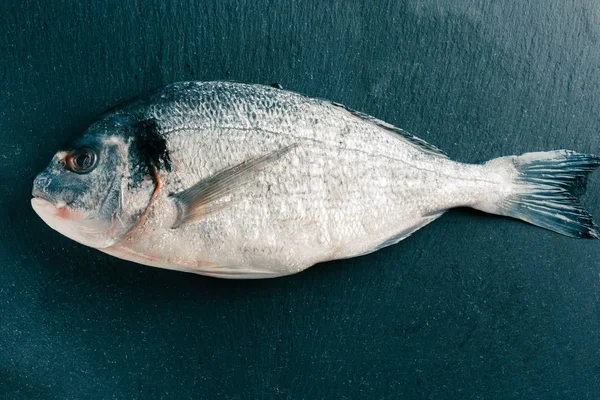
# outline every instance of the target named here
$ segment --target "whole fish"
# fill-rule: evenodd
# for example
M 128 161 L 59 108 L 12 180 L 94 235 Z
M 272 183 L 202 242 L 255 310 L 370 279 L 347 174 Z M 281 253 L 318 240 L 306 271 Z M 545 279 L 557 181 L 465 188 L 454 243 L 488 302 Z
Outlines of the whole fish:
M 49 226 L 73 240 L 122 259 L 153 266 L 225 278 L 267 278 L 297 273 L 319 262 L 363 255 L 399 242 L 454 207 L 471 207 L 485 212 L 512 217 L 571 237 L 598 238 L 597 226 L 569 192 L 571 184 L 584 185 L 587 174 L 600 164 L 599 157 L 563 150 L 502 157 L 478 165 L 451 161 L 441 150 L 389 124 L 336 103 L 308 97 L 274 87 L 226 82 L 185 82 L 173 84 L 112 109 L 95 122 L 71 148 L 57 152 L 45 170 L 34 180 L 32 207 Z

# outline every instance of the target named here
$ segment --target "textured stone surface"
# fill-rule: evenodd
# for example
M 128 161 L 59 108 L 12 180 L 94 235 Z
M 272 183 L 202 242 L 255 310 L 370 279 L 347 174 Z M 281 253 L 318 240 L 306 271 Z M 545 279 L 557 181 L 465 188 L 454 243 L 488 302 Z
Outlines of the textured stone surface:
M 9 399 L 122 398 L 297 398 L 598 398 L 600 384 L 600 242 L 574 240 L 515 221 L 464 210 L 453 211 L 400 244 L 365 257 L 319 265 L 297 276 L 265 281 L 224 281 L 140 266 L 115 259 L 79 245 L 49 229 L 31 210 L 29 202 L 32 181 L 58 148 L 71 142 L 103 110 L 152 88 L 176 81 L 225 79 L 257 83 L 279 83 L 288 89 L 337 101 L 397 125 L 445 150 L 455 160 L 474 162 L 508 154 L 563 148 L 600 153 L 600 51 L 600 6 L 591 0 L 521 2 L 439 1 L 372 2 L 356 1 L 172 1 L 40 2 L 4 1 L 0 6 L 0 226 L 0 391 Z M 583 205 L 600 219 L 600 173 L 593 176 Z

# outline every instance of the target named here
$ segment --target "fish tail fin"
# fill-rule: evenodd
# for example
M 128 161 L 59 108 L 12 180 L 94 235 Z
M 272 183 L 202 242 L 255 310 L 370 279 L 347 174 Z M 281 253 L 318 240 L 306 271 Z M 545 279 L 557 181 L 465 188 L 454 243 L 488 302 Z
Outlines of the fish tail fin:
M 516 218 L 532 224 L 570 237 L 598 239 L 600 235 L 591 215 L 581 207 L 574 193 L 582 194 L 585 190 L 588 174 L 600 165 L 600 157 L 583 154 L 567 150 L 527 153 L 520 156 L 510 156 L 493 159 L 485 164 L 486 168 L 490 168 L 490 174 L 503 177 L 506 184 L 501 185 L 501 189 L 483 196 L 483 200 L 471 206 L 486 212 Z

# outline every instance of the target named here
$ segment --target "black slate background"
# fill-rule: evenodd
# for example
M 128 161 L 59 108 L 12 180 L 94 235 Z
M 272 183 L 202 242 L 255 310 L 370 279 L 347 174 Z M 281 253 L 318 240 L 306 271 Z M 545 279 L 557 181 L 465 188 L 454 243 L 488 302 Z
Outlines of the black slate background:
M 365 257 L 319 265 L 293 277 L 260 281 L 226 281 L 150 268 L 115 259 L 66 239 L 45 225 L 29 206 L 31 182 L 59 147 L 69 144 L 103 110 L 147 90 L 175 81 L 226 79 L 258 83 L 280 82 L 284 88 L 340 102 L 398 125 L 447 151 L 456 160 L 477 162 L 501 155 L 561 148 L 600 153 L 600 7 L 595 0 L 494 1 L 436 0 L 383 1 L 319 0 L 296 2 L 259 0 L 3 1 L 0 7 L 0 301 L 0 399 L 271 399 L 459 398 L 476 399 L 597 399 L 600 395 L 600 242 L 569 239 L 519 222 L 465 210 L 454 210 L 402 243 Z M 595 174 L 582 203 L 600 219 L 600 174 Z

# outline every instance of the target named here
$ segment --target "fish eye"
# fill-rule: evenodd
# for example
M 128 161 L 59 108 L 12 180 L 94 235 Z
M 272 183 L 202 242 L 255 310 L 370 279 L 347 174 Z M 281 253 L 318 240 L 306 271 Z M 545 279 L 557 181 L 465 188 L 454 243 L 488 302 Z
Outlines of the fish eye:
M 82 147 L 72 151 L 67 155 L 65 159 L 66 163 L 66 168 L 71 171 L 76 173 L 83 174 L 87 173 L 91 171 L 96 167 L 97 161 L 97 157 L 96 152 L 92 149 L 88 147 Z

